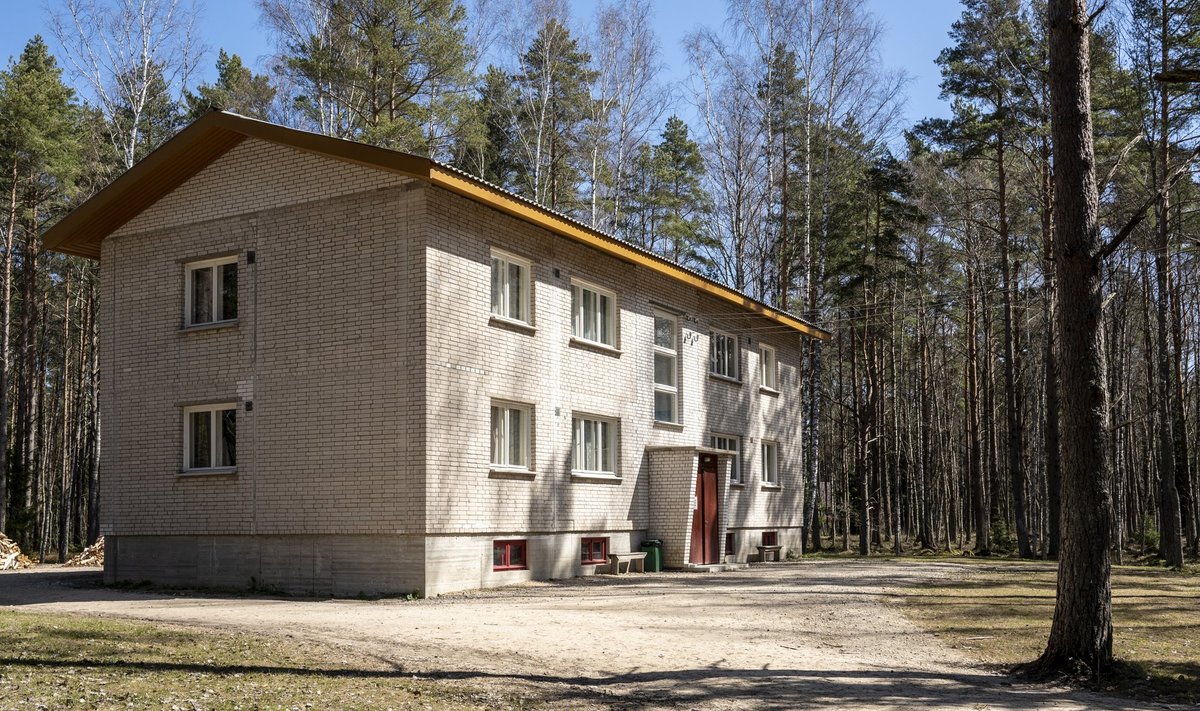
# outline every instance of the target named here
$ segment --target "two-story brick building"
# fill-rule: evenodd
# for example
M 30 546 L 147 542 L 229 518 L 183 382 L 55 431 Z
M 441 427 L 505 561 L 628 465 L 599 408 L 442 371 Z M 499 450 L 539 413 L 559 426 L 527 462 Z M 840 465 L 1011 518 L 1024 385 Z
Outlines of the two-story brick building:
M 51 249 L 101 260 L 102 532 L 107 538 L 105 579 L 338 594 L 418 591 L 424 594 L 595 572 L 609 552 L 634 551 L 645 537 L 662 539 L 666 564 L 677 567 L 748 560 L 763 541 L 798 547 L 802 494 L 799 382 L 802 341 L 826 332 L 677 265 L 434 161 L 215 112 L 198 120 L 51 229 L 45 239 Z

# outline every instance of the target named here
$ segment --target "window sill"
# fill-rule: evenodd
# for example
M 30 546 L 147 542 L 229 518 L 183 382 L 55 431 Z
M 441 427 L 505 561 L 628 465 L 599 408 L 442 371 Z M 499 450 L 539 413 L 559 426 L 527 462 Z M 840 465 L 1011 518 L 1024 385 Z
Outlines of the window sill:
M 619 349 L 608 344 L 603 343 L 572 336 L 568 342 L 572 347 L 576 347 L 588 349 L 619 357 L 623 352 Z
M 745 487 L 745 483 L 741 481 L 731 481 L 729 486 L 733 488 L 744 489 Z
M 777 397 L 781 394 L 779 390 L 766 386 L 760 386 L 759 391 L 761 394 L 768 395 L 773 397 Z
M 664 429 L 674 431 L 681 432 L 685 429 L 685 425 L 682 423 L 655 419 L 653 422 L 653 427 L 659 429 Z
M 572 471 L 571 476 L 573 480 L 582 481 L 590 481 L 610 483 L 620 483 L 623 479 L 615 473 L 597 472 Z
M 536 471 L 524 468 L 515 467 L 491 466 L 489 470 L 489 478 L 504 479 L 517 479 L 530 480 L 534 479 L 536 475 Z
M 709 378 L 712 379 L 725 382 L 730 384 L 739 386 L 744 385 L 742 381 L 738 379 L 716 373 L 709 371 Z
M 180 333 L 188 333 L 192 332 L 218 330 L 225 328 L 232 328 L 238 326 L 238 319 L 230 319 L 228 320 L 183 326 L 179 330 Z
M 536 328 L 531 324 L 527 322 L 498 315 L 492 314 L 489 319 L 489 325 L 532 335 L 536 335 Z
M 528 570 L 528 566 L 511 566 L 509 567 L 493 567 L 493 572 L 504 572 L 521 571 Z
M 237 473 L 237 466 L 233 467 L 224 467 L 200 469 L 183 469 L 178 472 L 178 476 L 182 478 L 187 477 L 223 476 L 234 475 Z
M 765 491 L 779 491 L 783 488 L 780 484 L 763 483 L 760 488 Z
M 586 561 L 582 561 L 581 564 L 583 566 L 590 566 L 607 565 L 609 560 L 588 560 Z

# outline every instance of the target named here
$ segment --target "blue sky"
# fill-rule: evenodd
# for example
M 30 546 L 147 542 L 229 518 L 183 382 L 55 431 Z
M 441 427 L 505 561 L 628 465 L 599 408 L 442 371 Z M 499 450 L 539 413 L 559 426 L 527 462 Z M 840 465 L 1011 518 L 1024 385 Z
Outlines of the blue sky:
M 947 104 L 938 99 L 940 75 L 933 59 L 948 42 L 947 31 L 962 10 L 957 0 L 868 0 L 869 7 L 883 20 L 887 30 L 879 49 L 885 66 L 904 69 L 913 79 L 908 87 L 907 119 L 911 122 L 930 116 L 945 116 L 949 110 Z M 200 36 L 211 52 L 204 63 L 202 79 L 211 78 L 216 52 L 220 47 L 239 54 L 249 63 L 257 65 L 271 50 L 269 41 L 260 25 L 255 3 L 250 0 L 198 0 L 202 10 Z M 655 26 L 661 42 L 669 81 L 680 81 L 686 74 L 687 69 L 680 39 L 698 25 L 720 26 L 725 16 L 725 0 L 655 0 Z M 0 29 L 0 59 L 18 55 L 27 40 L 40 32 L 53 47 L 46 19 L 50 8 L 58 7 L 56 0 L 37 3 L 26 0 L 0 0 L 4 9 Z M 587 16 L 593 11 L 590 0 L 571 0 L 578 15 Z

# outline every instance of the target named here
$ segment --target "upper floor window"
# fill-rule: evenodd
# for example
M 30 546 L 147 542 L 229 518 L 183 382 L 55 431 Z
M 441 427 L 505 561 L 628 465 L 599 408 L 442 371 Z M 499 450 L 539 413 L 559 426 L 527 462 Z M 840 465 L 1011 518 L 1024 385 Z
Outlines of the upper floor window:
M 760 356 L 761 386 L 772 390 L 776 390 L 778 385 L 778 371 L 775 347 L 760 344 Z
M 778 448 L 777 443 L 768 441 L 762 441 L 762 483 L 770 485 L 778 485 Z
M 577 415 L 573 420 L 573 454 L 572 467 L 574 471 L 615 474 L 616 462 L 616 427 L 613 421 Z
M 233 320 L 237 318 L 238 284 L 237 255 L 191 263 L 185 266 L 185 325 L 190 326 L 207 324 Z
M 679 421 L 677 374 L 678 355 L 676 331 L 678 321 L 674 316 L 656 311 L 654 315 L 654 341 L 653 348 L 654 370 L 654 420 L 675 423 Z
M 714 374 L 733 379 L 738 379 L 738 347 L 737 338 L 730 334 L 719 331 L 711 331 L 710 336 L 710 371 Z
M 529 323 L 530 319 L 530 262 L 501 252 L 493 251 L 491 258 L 491 314 L 504 318 Z
M 184 470 L 206 470 L 232 468 L 236 466 L 236 405 L 232 403 L 184 407 Z
M 530 469 L 530 433 L 531 425 L 530 408 L 525 406 L 498 403 L 491 406 L 492 443 L 491 448 L 491 464 L 495 466 L 525 469 Z
M 616 335 L 615 294 L 583 282 L 574 282 L 572 288 L 573 334 L 576 338 L 616 347 Z
M 739 436 L 714 433 L 710 435 L 710 445 L 712 448 L 729 452 L 733 455 L 731 463 L 730 480 L 733 483 L 743 484 L 741 456 L 741 441 Z

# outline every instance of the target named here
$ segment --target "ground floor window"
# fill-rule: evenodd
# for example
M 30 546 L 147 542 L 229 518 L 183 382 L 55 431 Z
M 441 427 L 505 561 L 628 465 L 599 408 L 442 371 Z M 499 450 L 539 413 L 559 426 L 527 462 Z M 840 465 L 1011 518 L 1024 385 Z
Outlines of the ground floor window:
M 608 547 L 608 538 L 592 537 L 594 538 L 583 538 L 581 542 L 581 563 L 585 565 L 607 563 Z
M 573 454 L 572 467 L 574 471 L 615 474 L 616 464 L 616 427 L 614 421 L 582 416 L 576 416 L 573 421 Z
M 527 569 L 527 559 L 526 554 L 527 540 L 500 540 L 493 542 L 493 570 L 498 571 Z
M 225 404 L 184 407 L 184 456 L 183 469 L 188 470 L 230 469 L 236 466 L 236 405 L 232 403 Z
M 778 448 L 775 442 L 764 441 L 762 444 L 762 483 L 767 485 L 776 486 L 779 484 L 778 477 Z
M 734 532 L 727 532 L 725 538 L 725 551 L 726 555 L 736 555 Z
M 762 546 L 774 546 L 778 545 L 778 536 L 776 531 L 767 531 L 762 533 Z

